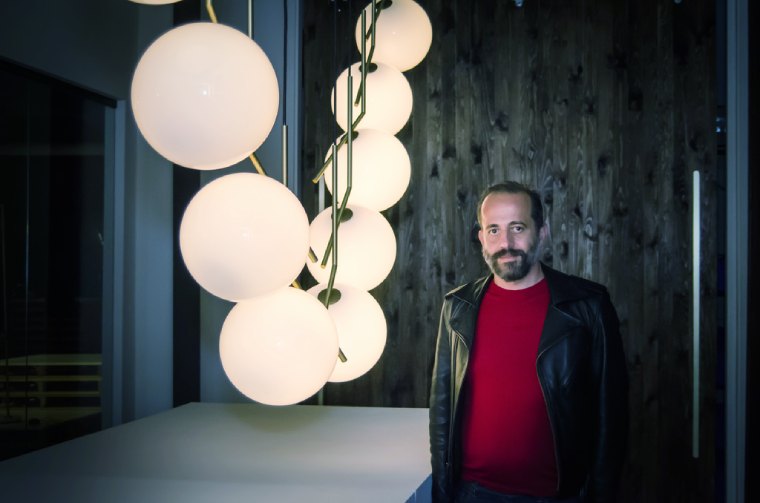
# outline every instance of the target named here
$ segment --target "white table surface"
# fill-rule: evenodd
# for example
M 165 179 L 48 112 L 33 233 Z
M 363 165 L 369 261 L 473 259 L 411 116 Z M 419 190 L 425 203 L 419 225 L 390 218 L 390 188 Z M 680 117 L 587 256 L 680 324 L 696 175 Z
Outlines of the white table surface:
M 384 502 L 429 501 L 425 489 L 417 491 L 430 473 L 428 441 L 428 410 L 418 409 L 312 406 L 268 407 L 256 404 L 224 404 L 192 403 L 163 413 L 0 462 L 0 501 L 9 502 Z

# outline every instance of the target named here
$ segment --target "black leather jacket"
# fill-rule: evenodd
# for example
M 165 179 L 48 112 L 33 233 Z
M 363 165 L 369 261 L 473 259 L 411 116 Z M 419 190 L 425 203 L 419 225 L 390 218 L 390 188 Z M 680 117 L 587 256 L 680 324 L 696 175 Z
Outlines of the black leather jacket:
M 621 465 L 624 460 L 628 426 L 627 371 L 618 326 L 618 319 L 605 288 L 598 284 L 562 273 L 541 265 L 550 293 L 550 302 L 540 340 L 536 364 L 540 384 L 545 398 L 554 441 L 558 472 L 558 497 L 582 496 L 585 502 L 614 502 Z M 452 501 L 460 470 L 460 435 L 462 403 L 460 392 L 467 374 L 468 360 L 473 343 L 479 306 L 492 275 L 454 289 L 446 295 L 442 309 L 430 395 L 430 438 L 433 481 L 433 501 L 441 502 Z

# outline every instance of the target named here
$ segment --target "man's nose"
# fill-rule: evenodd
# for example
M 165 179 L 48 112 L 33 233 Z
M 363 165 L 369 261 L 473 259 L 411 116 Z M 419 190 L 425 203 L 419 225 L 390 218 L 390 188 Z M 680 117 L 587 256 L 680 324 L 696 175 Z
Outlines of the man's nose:
M 513 249 L 515 244 L 515 236 L 510 232 L 508 231 L 504 233 L 504 242 L 503 244 L 509 249 Z

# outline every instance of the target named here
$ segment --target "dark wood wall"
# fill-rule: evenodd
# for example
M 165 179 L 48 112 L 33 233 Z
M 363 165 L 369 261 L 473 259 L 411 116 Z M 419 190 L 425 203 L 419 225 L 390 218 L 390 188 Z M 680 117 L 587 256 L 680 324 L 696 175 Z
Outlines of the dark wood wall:
M 384 308 L 389 326 L 388 342 L 381 361 L 368 374 L 353 382 L 327 385 L 323 395 L 325 404 L 426 407 L 441 300 L 447 290 L 486 273 L 473 233 L 478 193 L 490 183 L 512 178 L 538 188 L 546 205 L 552 239 L 544 261 L 561 270 L 607 284 L 619 314 L 630 374 L 631 437 L 621 502 L 713 501 L 715 487 L 716 341 L 717 185 L 715 118 L 714 3 L 691 0 L 526 0 L 522 9 L 507 0 L 420 1 L 428 12 L 434 30 L 432 49 L 421 65 L 406 73 L 416 99 L 411 120 L 398 136 L 411 156 L 413 173 L 409 190 L 399 203 L 384 213 L 397 233 L 398 257 L 390 277 L 372 292 Z M 365 2 L 336 1 L 312 0 L 304 2 L 304 179 L 314 173 L 336 131 L 329 105 L 329 91 L 339 71 L 359 58 L 352 41 L 353 23 Z M 702 172 L 702 372 L 701 457 L 691 458 L 691 175 L 696 168 Z M 302 188 L 307 212 L 316 215 L 315 187 L 306 180 Z M 333 37 L 333 18 L 338 18 L 338 40 Z

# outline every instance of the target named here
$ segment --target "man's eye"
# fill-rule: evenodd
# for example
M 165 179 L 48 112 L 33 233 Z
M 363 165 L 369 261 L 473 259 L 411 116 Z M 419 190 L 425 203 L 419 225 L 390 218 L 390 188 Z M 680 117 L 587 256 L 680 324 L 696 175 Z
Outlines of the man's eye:
M 489 229 L 489 234 L 494 235 L 498 234 L 498 229 L 494 228 L 490 228 L 492 229 Z
M 516 232 L 522 232 L 524 229 L 524 227 L 522 226 L 514 226 L 513 229 Z

